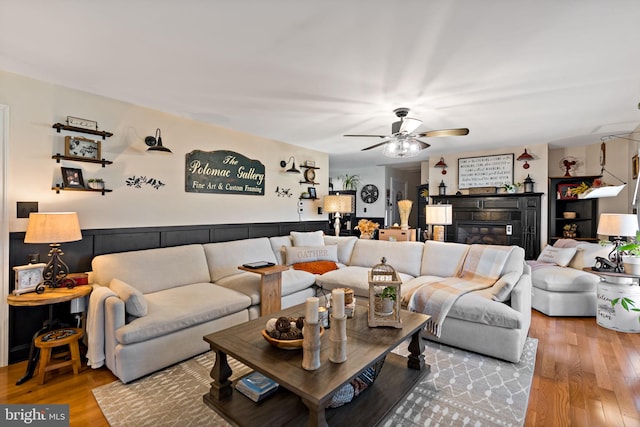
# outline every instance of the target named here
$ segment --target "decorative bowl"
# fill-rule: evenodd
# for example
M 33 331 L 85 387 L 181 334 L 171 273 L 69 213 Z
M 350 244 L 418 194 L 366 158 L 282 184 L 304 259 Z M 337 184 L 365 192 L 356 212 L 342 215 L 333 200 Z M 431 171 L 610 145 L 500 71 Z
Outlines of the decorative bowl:
M 264 328 L 261 332 L 266 341 L 270 343 L 273 346 L 280 349 L 289 350 L 297 350 L 302 349 L 303 339 L 287 340 L 281 340 L 271 337 Z M 324 328 L 320 325 L 320 336 L 324 335 Z
M 568 212 L 563 212 L 563 215 L 564 219 L 575 219 L 577 215 L 576 212 L 566 211 Z

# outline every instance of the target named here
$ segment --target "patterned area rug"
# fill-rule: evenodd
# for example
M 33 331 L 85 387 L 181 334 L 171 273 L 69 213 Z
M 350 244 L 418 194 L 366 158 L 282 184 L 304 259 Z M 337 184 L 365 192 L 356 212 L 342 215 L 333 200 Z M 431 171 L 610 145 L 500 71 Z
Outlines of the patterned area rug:
M 527 338 L 521 362 L 514 364 L 431 342 L 426 341 L 425 362 L 431 365 L 431 373 L 423 379 L 380 424 L 386 426 L 523 426 L 525 418 L 536 355 L 537 339 Z M 209 376 L 215 357 L 213 353 L 209 352 L 125 385 L 118 381 L 94 389 L 93 393 L 103 413 L 111 426 L 156 426 L 229 426 L 226 422 L 202 402 L 202 395 L 208 392 L 211 380 Z M 229 362 L 234 372 L 234 378 L 242 376 L 250 370 L 230 357 Z M 403 355 L 407 355 L 406 344 L 393 351 Z

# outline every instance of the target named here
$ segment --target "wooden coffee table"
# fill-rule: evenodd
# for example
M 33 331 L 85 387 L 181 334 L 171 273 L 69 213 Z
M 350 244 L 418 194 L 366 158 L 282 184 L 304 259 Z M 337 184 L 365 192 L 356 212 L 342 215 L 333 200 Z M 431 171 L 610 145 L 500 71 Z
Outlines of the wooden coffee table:
M 424 344 L 419 334 L 430 316 L 403 310 L 401 314 L 403 328 L 369 328 L 367 322 L 367 302 L 358 300 L 353 318 L 347 319 L 347 361 L 338 365 L 329 361 L 329 330 L 321 338 L 320 368 L 314 371 L 307 371 L 302 368 L 302 350 L 284 350 L 273 347 L 262 337 L 261 332 L 270 317 L 287 316 L 295 317 L 304 315 L 305 309 L 302 304 L 204 337 L 216 355 L 216 360 L 211 372 L 212 381 L 210 391 L 202 397 L 204 402 L 232 424 L 240 426 L 282 425 L 293 426 L 318 426 L 375 425 L 403 398 L 430 369 L 424 362 Z M 278 382 L 280 386 L 277 392 L 259 403 L 255 403 L 234 389 L 230 378 L 232 371 L 227 361 L 227 354 Z M 325 410 L 326 405 L 338 389 L 353 379 L 369 366 L 386 357 L 385 363 L 375 382 L 350 403 L 338 408 Z M 407 358 L 389 352 L 410 336 L 409 348 L 411 355 Z

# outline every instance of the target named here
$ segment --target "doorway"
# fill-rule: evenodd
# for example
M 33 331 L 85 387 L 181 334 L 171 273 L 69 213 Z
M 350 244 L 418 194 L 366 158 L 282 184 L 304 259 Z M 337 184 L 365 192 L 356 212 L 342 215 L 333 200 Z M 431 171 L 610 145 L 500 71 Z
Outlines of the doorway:
M 408 181 L 394 177 L 390 177 L 389 190 L 387 194 L 387 204 L 386 219 L 387 227 L 400 222 L 399 211 L 397 201 L 408 198 Z

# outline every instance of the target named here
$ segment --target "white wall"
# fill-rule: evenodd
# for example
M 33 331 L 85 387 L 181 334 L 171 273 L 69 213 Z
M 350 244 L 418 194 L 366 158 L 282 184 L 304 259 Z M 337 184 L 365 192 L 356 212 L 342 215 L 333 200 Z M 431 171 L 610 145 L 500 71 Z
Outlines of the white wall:
M 356 217 L 385 217 L 385 192 L 387 186 L 385 180 L 385 168 L 382 166 L 374 166 L 366 168 L 339 169 L 331 168 L 331 177 L 334 184 L 334 190 L 338 191 L 342 189 L 339 185 L 339 177 L 344 177 L 345 174 L 354 175 L 359 175 L 360 181 L 357 190 Z M 379 190 L 379 196 L 376 202 L 369 204 L 364 203 L 360 197 L 360 191 L 363 186 L 368 184 L 374 184 Z
M 16 201 L 39 201 L 39 211 L 78 211 L 81 227 L 86 229 L 149 226 L 312 220 L 325 220 L 328 216 L 316 214 L 320 201 L 304 201 L 305 213 L 300 216 L 297 211 L 298 196 L 309 186 L 298 184 L 303 175 L 284 174 L 279 162 L 295 155 L 298 164 L 307 160 L 314 160 L 319 168 L 316 181 L 322 183 L 316 187 L 319 198 L 328 192 L 328 155 L 323 153 L 219 127 L 213 126 L 119 101 L 46 83 L 0 71 L 0 103 L 11 107 L 8 171 L 9 232 L 25 231 L 28 219 L 16 219 Z M 260 161 L 265 165 L 265 196 L 189 193 L 185 192 L 185 154 L 196 149 L 208 151 L 231 150 Z M 50 156 L 64 152 L 64 132 L 59 134 L 51 126 L 57 122 L 64 122 L 67 114 L 98 121 L 100 129 L 115 133 L 102 143 L 102 156 L 115 164 L 103 168 L 95 164 L 67 161 L 57 164 Z M 85 179 L 100 176 L 113 191 L 104 196 L 87 192 L 62 192 L 58 195 L 50 188 L 61 180 L 60 166 L 81 168 Z M 146 154 L 145 137 L 155 133 L 156 127 L 162 130 L 163 144 L 173 151 L 173 155 Z M 167 184 L 157 190 L 149 186 L 138 189 L 125 185 L 125 180 L 133 175 L 157 178 Z M 275 187 L 291 188 L 293 197 L 277 197 Z

